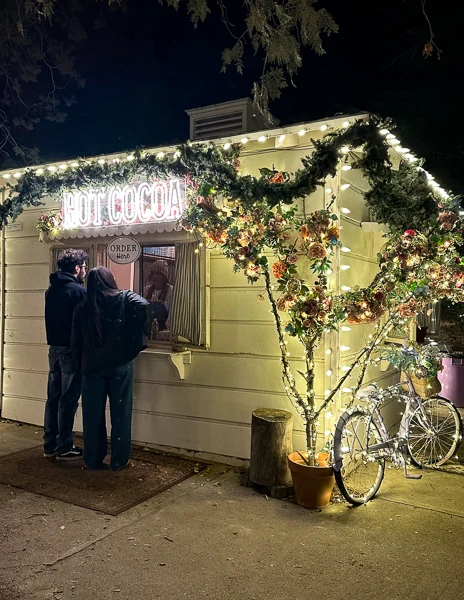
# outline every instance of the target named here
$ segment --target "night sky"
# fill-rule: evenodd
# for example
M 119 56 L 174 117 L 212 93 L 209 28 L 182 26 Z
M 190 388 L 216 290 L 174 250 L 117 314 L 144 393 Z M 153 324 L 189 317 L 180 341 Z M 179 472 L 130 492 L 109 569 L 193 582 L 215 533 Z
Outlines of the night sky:
M 232 68 L 225 74 L 221 73 L 221 50 L 231 44 L 229 35 L 215 13 L 195 30 L 184 12 L 162 7 L 154 0 L 130 0 L 127 13 L 113 12 L 107 16 L 105 28 L 95 29 L 92 25 L 96 13 L 92 7 L 84 17 L 89 38 L 79 47 L 77 69 L 86 80 L 85 89 L 75 91 L 78 103 L 69 109 L 67 121 L 62 124 L 43 122 L 23 142 L 38 146 L 45 160 L 100 154 L 185 140 L 188 136 L 187 109 L 249 96 L 253 81 L 260 73 L 262 59 L 249 52 L 243 77 Z M 304 66 L 295 80 L 297 87 L 284 90 L 282 98 L 271 105 L 271 111 L 285 124 L 331 116 L 339 112 L 373 111 L 393 118 L 399 126 L 397 134 L 403 144 L 427 159 L 427 166 L 443 184 L 464 191 L 464 175 L 461 168 L 464 149 L 462 98 L 458 93 L 464 56 L 461 34 L 464 12 L 463 3 L 455 0 L 429 0 L 427 4 L 438 44 L 443 51 L 441 60 L 422 58 L 422 50 L 429 33 L 421 13 L 419 0 L 391 0 L 384 2 L 357 0 L 322 0 L 321 5 L 327 8 L 340 26 L 340 33 L 325 40 L 326 55 L 321 58 L 308 49 L 303 54 Z M 241 32 L 241 2 L 233 0 L 230 18 Z

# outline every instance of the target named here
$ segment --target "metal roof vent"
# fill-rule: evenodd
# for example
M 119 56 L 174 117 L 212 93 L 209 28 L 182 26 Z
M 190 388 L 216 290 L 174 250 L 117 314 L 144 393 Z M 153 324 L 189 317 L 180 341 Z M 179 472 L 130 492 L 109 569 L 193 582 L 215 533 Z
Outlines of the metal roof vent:
M 190 118 L 190 140 L 209 139 L 228 136 L 239 135 L 243 133 L 265 129 L 269 127 L 262 114 L 254 109 L 252 101 L 248 98 L 245 98 L 237 100 L 193 109 L 186 111 Z M 279 123 L 278 119 L 273 118 L 272 126 Z

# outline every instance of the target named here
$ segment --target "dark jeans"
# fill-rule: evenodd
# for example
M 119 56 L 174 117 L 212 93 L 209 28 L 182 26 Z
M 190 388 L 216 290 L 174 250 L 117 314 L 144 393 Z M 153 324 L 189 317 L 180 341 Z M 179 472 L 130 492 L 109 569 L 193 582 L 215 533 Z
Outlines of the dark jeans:
M 47 398 L 44 419 L 44 451 L 62 453 L 69 451 L 73 446 L 73 425 L 81 389 L 81 377 L 74 369 L 74 365 L 71 357 L 70 348 L 63 346 L 49 346 L 49 369 Z
M 116 470 L 125 466 L 129 460 L 131 440 L 131 427 L 133 392 L 133 361 L 118 368 L 90 375 L 84 375 L 82 379 L 82 397 L 84 444 L 84 460 L 88 468 L 95 469 L 100 467 L 107 453 L 106 405 L 107 397 L 109 398 L 111 425 L 111 468 Z

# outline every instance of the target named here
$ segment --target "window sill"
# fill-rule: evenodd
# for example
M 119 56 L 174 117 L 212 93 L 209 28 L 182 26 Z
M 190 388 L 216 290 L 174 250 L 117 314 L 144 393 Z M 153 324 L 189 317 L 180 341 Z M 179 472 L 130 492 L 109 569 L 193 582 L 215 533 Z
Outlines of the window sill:
M 192 354 L 190 350 L 178 352 L 174 351 L 170 348 L 149 347 L 140 354 L 150 356 L 159 356 L 167 359 L 173 367 L 181 381 L 185 379 L 185 364 L 191 364 L 191 360 Z

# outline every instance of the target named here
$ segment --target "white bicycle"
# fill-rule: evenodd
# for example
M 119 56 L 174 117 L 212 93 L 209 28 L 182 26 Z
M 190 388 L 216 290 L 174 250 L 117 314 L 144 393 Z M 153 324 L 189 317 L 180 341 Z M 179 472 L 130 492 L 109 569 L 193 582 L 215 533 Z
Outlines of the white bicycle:
M 407 473 L 407 465 L 409 461 L 417 467 L 437 467 L 442 465 L 456 454 L 462 439 L 463 425 L 459 412 L 450 401 L 437 395 L 424 401 L 416 392 L 410 379 L 406 374 L 407 391 L 399 384 L 381 391 L 375 386 L 371 386 L 358 394 L 358 399 L 367 403 L 367 407 L 357 406 L 344 412 L 337 423 L 333 443 L 333 462 L 336 481 L 341 492 L 347 501 L 354 505 L 364 504 L 374 497 L 381 485 L 384 476 L 386 460 L 391 461 L 393 466 L 404 468 L 405 477 L 411 479 L 420 479 L 423 475 Z M 398 434 L 392 437 L 388 431 L 380 411 L 380 406 L 386 397 L 400 397 L 405 400 L 406 404 Z

